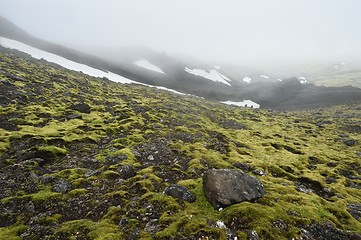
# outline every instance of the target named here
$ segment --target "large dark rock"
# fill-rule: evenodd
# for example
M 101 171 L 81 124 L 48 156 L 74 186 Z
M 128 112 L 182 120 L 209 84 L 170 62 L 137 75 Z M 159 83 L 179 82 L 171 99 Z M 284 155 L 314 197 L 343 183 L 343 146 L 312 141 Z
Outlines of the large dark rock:
M 262 185 L 260 181 L 253 177 L 246 174 L 246 173 L 231 169 L 220 169 L 218 170 L 214 169 L 206 172 L 203 177 L 203 188 L 205 195 L 214 208 L 217 209 L 222 208 L 227 206 L 245 201 L 251 201 L 262 197 L 265 193 Z
M 174 197 L 172 198 L 177 198 L 182 200 L 190 202 L 194 202 L 196 200 L 196 196 L 190 192 L 187 188 L 182 186 L 173 184 L 165 188 L 166 189 L 162 192 L 165 194 Z

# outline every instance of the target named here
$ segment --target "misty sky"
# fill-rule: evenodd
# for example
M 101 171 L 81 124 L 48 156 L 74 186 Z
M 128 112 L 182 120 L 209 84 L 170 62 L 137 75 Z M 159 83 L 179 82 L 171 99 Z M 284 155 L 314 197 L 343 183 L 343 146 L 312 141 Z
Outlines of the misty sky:
M 0 14 L 35 36 L 68 46 L 86 49 L 90 47 L 144 45 L 160 51 L 176 52 L 202 59 L 208 59 L 238 63 L 276 61 L 308 61 L 316 59 L 338 58 L 342 59 L 361 56 L 361 0 L 222 0 L 115 0 L 0 0 Z

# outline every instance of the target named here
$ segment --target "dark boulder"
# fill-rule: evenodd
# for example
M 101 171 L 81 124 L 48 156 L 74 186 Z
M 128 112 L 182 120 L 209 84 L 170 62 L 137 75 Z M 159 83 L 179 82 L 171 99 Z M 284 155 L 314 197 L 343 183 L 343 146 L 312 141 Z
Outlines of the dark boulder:
M 178 185 L 173 184 L 165 188 L 163 192 L 165 194 L 174 197 L 172 198 L 176 198 L 189 202 L 193 202 L 196 200 L 196 196 L 192 193 L 185 187 Z
M 247 175 L 246 173 L 231 169 L 214 169 L 206 172 L 203 177 L 203 188 L 205 195 L 214 208 L 217 209 L 222 208 L 227 206 L 245 201 L 251 201 L 262 197 L 265 193 L 264 189 L 260 181 L 259 181 L 254 177 Z

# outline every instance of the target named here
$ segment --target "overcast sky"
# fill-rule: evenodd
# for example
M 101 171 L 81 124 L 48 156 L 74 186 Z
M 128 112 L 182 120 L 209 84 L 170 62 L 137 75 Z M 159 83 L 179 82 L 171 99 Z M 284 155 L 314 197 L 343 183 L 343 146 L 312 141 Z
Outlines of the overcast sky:
M 35 36 L 68 46 L 81 46 L 85 49 L 89 47 L 114 46 L 144 45 L 160 51 L 183 53 L 201 59 L 208 59 L 238 63 L 273 61 L 280 60 L 286 61 L 301 60 L 309 61 L 322 58 L 340 58 L 344 59 L 351 56 L 361 56 L 361 0 L 217 0 L 72 0 L 0 0 L 0 14 Z

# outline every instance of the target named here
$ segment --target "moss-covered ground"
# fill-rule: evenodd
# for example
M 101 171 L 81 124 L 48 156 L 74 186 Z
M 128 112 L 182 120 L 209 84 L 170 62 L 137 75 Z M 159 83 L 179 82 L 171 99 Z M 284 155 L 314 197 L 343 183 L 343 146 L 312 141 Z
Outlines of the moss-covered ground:
M 227 239 L 227 230 L 216 223 L 220 220 L 241 239 L 247 239 L 250 232 L 255 231 L 261 239 L 299 239 L 310 224 L 330 224 L 341 231 L 361 234 L 361 221 L 355 212 L 351 215 L 350 204 L 361 204 L 361 104 L 295 112 L 282 112 L 260 109 L 239 108 L 190 96 L 184 96 L 146 86 L 117 84 L 106 79 L 94 78 L 79 72 L 70 71 L 45 61 L 34 60 L 26 55 L 3 50 L 0 54 L 0 208 L 0 239 Z M 213 209 L 206 199 L 202 189 L 202 176 L 205 171 L 213 168 L 230 168 L 245 171 L 259 179 L 265 188 L 265 196 L 253 203 L 243 202 L 218 211 Z M 198 198 L 193 204 L 163 194 L 164 187 L 176 183 L 186 187 Z

